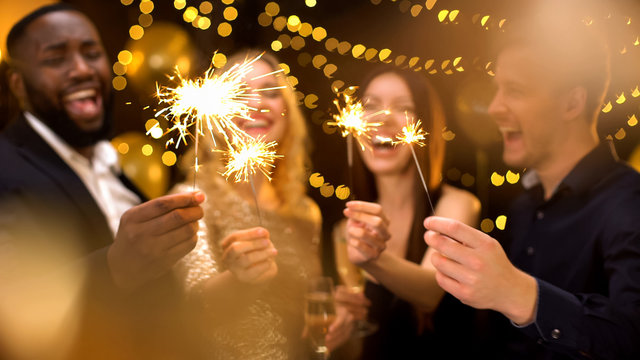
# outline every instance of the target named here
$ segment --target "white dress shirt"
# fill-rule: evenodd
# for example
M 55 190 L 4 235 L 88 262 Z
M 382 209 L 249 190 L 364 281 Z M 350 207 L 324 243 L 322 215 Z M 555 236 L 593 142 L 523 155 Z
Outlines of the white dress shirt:
M 138 196 L 124 186 L 117 176 L 122 172 L 118 161 L 118 154 L 111 144 L 105 140 L 100 141 L 95 145 L 93 157 L 90 161 L 75 150 L 63 140 L 53 131 L 31 113 L 25 112 L 25 117 L 28 123 L 44 140 L 71 168 L 79 177 L 85 185 L 95 200 L 105 216 L 114 235 L 116 234 L 122 214 L 131 207 L 140 203 Z

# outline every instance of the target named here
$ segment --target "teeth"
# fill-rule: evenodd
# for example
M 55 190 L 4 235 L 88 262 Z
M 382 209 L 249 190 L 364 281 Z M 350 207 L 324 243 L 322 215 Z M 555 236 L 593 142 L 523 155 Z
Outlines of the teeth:
M 268 122 L 261 120 L 255 120 L 253 121 L 247 121 L 244 125 L 245 128 L 251 128 L 266 127 L 268 126 Z
M 72 101 L 87 98 L 96 96 L 96 90 L 94 89 L 87 89 L 85 90 L 81 90 L 70 94 L 65 96 L 63 100 L 66 101 Z
M 377 136 L 371 140 L 372 144 L 375 145 L 389 145 L 392 143 L 392 139 L 388 137 L 378 136 Z

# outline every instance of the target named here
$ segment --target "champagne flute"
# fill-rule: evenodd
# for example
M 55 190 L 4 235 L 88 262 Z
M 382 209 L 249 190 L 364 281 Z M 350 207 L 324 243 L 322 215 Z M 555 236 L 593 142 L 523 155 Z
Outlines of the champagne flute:
M 325 338 L 331 325 L 335 319 L 336 315 L 333 289 L 334 291 L 333 280 L 329 277 L 314 277 L 309 280 L 306 296 L 305 317 L 305 321 L 314 353 L 314 359 L 325 360 L 329 358 L 329 351 L 325 342 Z
M 345 285 L 350 292 L 355 293 L 363 293 L 366 281 L 364 274 L 364 270 L 349 261 L 346 240 L 343 236 L 334 236 L 334 248 L 336 265 L 339 277 L 343 285 Z M 373 333 L 378 330 L 378 325 L 365 319 L 359 319 L 354 322 L 355 327 L 354 334 L 357 337 L 365 337 Z

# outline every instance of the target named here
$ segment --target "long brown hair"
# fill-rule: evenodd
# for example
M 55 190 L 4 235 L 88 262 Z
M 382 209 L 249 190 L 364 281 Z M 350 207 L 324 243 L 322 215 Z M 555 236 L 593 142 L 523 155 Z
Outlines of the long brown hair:
M 440 97 L 434 87 L 427 79 L 420 75 L 404 71 L 394 67 L 383 66 L 370 73 L 361 83 L 359 89 L 361 96 L 365 92 L 370 83 L 376 78 L 384 74 L 391 73 L 398 75 L 408 86 L 415 106 L 417 119 L 421 120 L 423 129 L 429 133 L 426 141 L 427 145 L 423 147 L 415 146 L 415 150 L 430 193 L 439 191 L 442 178 L 442 171 L 445 154 L 445 143 L 442 132 L 445 127 L 445 110 Z M 354 190 L 357 198 L 367 201 L 376 201 L 378 195 L 376 189 L 373 175 L 366 167 L 358 151 L 354 151 Z M 416 182 L 417 187 L 416 194 L 425 193 L 420 184 Z

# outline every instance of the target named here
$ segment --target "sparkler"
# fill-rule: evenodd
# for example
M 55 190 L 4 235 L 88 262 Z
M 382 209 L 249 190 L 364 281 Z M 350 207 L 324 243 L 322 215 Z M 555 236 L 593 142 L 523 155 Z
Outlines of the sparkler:
M 393 145 L 404 144 L 408 145 L 411 150 L 417 169 L 425 191 L 427 195 L 427 198 L 433 215 L 435 213 L 426 182 L 413 146 L 415 144 L 422 147 L 426 145 L 423 141 L 428 133 L 420 128 L 421 122 L 419 119 L 415 123 L 409 120 L 407 114 L 404 115 L 407 116 L 407 125 L 403 127 L 401 132 L 396 137 L 396 141 L 392 141 Z M 379 137 L 380 140 L 385 141 L 392 140 Z
M 194 189 L 195 180 L 198 170 L 198 138 L 208 132 L 215 146 L 217 146 L 214 132 L 220 134 L 230 149 L 233 144 L 242 144 L 250 137 L 233 122 L 234 117 L 251 120 L 249 112 L 256 109 L 248 105 L 250 100 L 259 100 L 260 96 L 258 92 L 280 88 L 282 87 L 255 89 L 251 89 L 243 79 L 253 70 L 252 64 L 263 55 L 259 55 L 252 59 L 247 59 L 242 63 L 236 64 L 221 74 L 216 73 L 212 63 L 203 77 L 193 80 L 183 78 L 176 68 L 176 75 L 170 79 L 178 78 L 176 87 L 162 86 L 157 86 L 157 97 L 160 104 L 168 105 L 156 113 L 156 117 L 162 115 L 172 124 L 163 134 L 176 132 L 177 140 L 172 139 L 167 142 L 167 146 L 173 143 L 177 149 L 181 143 L 187 144 L 187 138 L 195 138 L 195 144 Z M 280 72 L 276 71 L 259 76 L 254 79 Z
M 377 128 L 383 124 L 379 122 L 369 122 L 368 119 L 383 113 L 389 114 L 389 110 L 381 110 L 370 114 L 366 114 L 362 102 L 357 100 L 344 92 L 342 92 L 344 106 L 341 106 L 340 98 L 334 99 L 334 104 L 339 112 L 333 116 L 334 121 L 326 123 L 330 126 L 337 126 L 341 131 L 341 135 L 347 138 L 347 155 L 349 178 L 350 185 L 352 189 L 351 193 L 353 196 L 353 139 L 355 138 L 363 151 L 371 145 L 368 142 L 371 137 L 371 132 L 377 131 Z M 346 90 L 355 90 L 355 87 L 350 87 Z
M 222 174 L 228 179 L 233 176 L 235 183 L 243 181 L 250 182 L 259 219 L 262 225 L 262 218 L 258 202 L 253 179 L 255 174 L 259 171 L 270 181 L 271 169 L 275 167 L 274 162 L 276 158 L 280 158 L 283 156 L 275 153 L 276 142 L 265 143 L 262 137 L 255 139 L 250 137 L 244 142 L 240 142 L 226 152 L 227 162 L 225 170 Z

